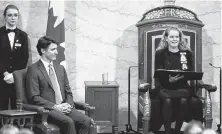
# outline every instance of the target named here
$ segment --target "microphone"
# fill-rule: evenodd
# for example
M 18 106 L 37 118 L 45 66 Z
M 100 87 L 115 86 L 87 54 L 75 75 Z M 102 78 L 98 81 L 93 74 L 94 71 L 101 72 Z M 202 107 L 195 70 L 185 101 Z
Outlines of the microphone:
M 214 68 L 220 68 L 221 70 L 221 67 L 219 67 L 215 66 L 211 63 L 208 64 Z
M 222 91 L 221 86 L 221 78 L 222 80 L 221 76 L 222 78 L 221 71 L 221 67 L 215 66 L 211 63 L 208 64 L 214 68 L 219 68 L 220 74 L 220 107 L 219 105 L 220 109 L 220 120 L 219 118 L 220 121 L 218 125 L 217 124 L 218 129 L 216 131 L 219 133 L 221 133 L 221 111 L 222 113 L 221 108 L 221 104 L 222 100 L 221 96 L 222 92 L 221 89 Z

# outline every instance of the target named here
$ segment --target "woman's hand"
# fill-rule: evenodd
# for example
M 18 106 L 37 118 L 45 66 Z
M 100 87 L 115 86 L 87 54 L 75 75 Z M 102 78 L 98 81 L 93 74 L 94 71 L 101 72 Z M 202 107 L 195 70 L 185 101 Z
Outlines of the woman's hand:
M 169 75 L 169 82 L 172 83 L 176 82 L 181 79 L 184 78 L 184 75 L 176 74 L 178 75 L 174 76 Z

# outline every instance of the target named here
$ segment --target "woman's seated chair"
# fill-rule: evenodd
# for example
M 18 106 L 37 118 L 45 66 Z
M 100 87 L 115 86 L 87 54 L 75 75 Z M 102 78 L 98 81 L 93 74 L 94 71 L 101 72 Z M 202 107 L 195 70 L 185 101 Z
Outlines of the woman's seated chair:
M 163 124 L 163 118 L 161 114 L 161 106 L 160 101 L 157 97 L 157 92 L 154 87 L 151 90 L 151 86 L 146 90 L 140 90 L 139 88 L 139 105 L 140 107 L 138 112 L 142 115 L 138 117 L 138 125 L 143 127 L 141 128 L 137 128 L 142 131 L 144 132 L 142 133 L 148 133 L 148 131 L 151 131 L 156 132 L 160 129 Z M 216 91 L 216 87 L 215 86 L 207 85 L 203 85 L 202 83 L 202 86 L 198 86 L 200 91 L 200 89 L 205 89 L 205 97 L 200 97 L 195 94 L 191 96 L 188 100 L 188 105 L 189 105 L 187 114 L 186 115 L 185 121 L 188 122 L 192 120 L 198 120 L 204 123 L 206 128 L 211 128 L 212 126 L 212 104 L 211 100 L 210 93 Z M 172 116 L 173 114 L 172 122 L 174 122 L 177 114 L 177 108 L 175 108 L 174 107 Z M 198 90 L 195 90 L 196 86 L 191 86 L 190 89 L 196 92 Z M 178 102 L 174 102 L 172 103 L 176 103 Z
M 48 112 L 50 112 L 44 108 L 40 106 L 28 104 L 28 98 L 26 94 L 26 89 L 27 91 L 25 84 L 26 80 L 26 69 L 22 69 L 24 70 L 19 70 L 14 72 L 13 74 L 14 78 L 16 93 L 16 98 L 22 100 L 23 104 L 23 108 L 24 110 L 35 111 L 39 114 L 34 118 L 34 126 L 33 128 L 35 133 L 38 134 L 60 134 L 60 132 L 59 127 L 53 124 L 51 124 L 47 123 Z M 95 107 L 92 107 L 87 104 L 78 102 L 75 102 L 76 109 L 83 110 L 84 110 L 89 117 L 93 117 L 94 113 Z M 96 134 L 96 127 L 94 122 L 92 122 L 90 134 Z

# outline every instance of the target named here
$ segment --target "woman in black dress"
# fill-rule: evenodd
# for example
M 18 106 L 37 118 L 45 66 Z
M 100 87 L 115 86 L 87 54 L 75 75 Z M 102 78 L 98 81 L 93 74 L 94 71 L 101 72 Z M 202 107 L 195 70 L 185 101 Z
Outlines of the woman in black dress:
M 163 117 L 165 130 L 166 134 L 171 134 L 171 126 L 172 110 L 174 106 L 172 102 L 173 101 L 174 101 L 178 102 L 178 106 L 176 106 L 178 110 L 178 113 L 176 119 L 175 134 L 179 134 L 181 127 L 183 123 L 186 111 L 188 108 L 187 100 L 189 96 L 190 93 L 188 87 L 187 89 L 188 85 L 186 78 L 185 79 L 183 75 L 176 75 L 172 76 L 171 75 L 159 78 L 155 78 L 156 85 L 156 89 L 157 87 L 159 91 L 158 96 L 161 102 L 162 114 Z M 169 27 L 164 31 L 163 36 L 156 50 L 155 57 L 155 69 L 159 69 L 176 70 L 192 71 L 193 70 L 193 66 L 192 53 L 190 49 L 184 39 L 182 33 L 178 28 L 174 27 Z

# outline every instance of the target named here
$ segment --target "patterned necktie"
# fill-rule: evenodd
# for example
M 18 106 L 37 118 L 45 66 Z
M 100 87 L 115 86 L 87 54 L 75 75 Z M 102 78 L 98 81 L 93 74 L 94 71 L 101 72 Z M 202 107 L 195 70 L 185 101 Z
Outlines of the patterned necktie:
M 56 104 L 61 104 L 62 100 L 63 100 L 62 97 L 59 85 L 56 79 L 56 75 L 53 70 L 52 65 L 53 64 L 49 64 L 49 77 L 53 86 L 53 87 L 55 94 Z

